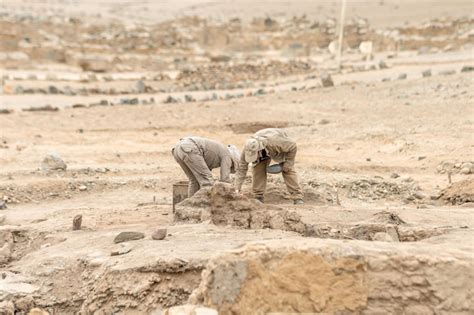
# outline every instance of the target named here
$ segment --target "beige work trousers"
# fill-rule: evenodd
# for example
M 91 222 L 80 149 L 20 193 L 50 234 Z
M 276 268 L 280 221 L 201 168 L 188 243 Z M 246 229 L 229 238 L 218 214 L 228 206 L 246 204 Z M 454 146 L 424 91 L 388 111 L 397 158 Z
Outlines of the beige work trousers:
M 213 182 L 214 182 L 211 170 L 208 167 L 202 155 L 196 145 L 192 142 L 185 139 L 177 144 L 172 153 L 176 161 L 180 166 L 189 180 L 188 189 L 188 198 L 192 196 L 200 189 L 205 186 L 212 186 Z
M 266 189 L 267 179 L 267 168 L 272 160 L 266 160 L 256 164 L 253 168 L 253 174 L 252 191 L 255 198 L 259 197 L 263 197 Z M 299 184 L 297 174 L 293 167 L 290 171 L 286 172 L 282 172 L 283 178 L 288 190 L 291 195 L 292 200 L 299 199 L 303 199 L 303 195 L 302 190 Z

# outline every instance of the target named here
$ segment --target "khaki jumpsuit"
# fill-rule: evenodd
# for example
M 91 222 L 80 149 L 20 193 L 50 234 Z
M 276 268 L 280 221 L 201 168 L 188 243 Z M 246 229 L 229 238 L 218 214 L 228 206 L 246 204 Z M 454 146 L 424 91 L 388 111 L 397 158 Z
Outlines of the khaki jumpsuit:
M 230 173 L 234 171 L 234 163 L 231 155 L 228 149 L 225 145 L 209 139 L 198 137 L 187 137 L 180 140 L 172 150 L 172 154 L 177 162 L 183 170 L 189 180 L 188 191 L 188 197 L 192 196 L 201 188 L 205 186 L 211 186 L 214 181 L 211 171 L 212 169 L 220 167 L 220 181 L 230 182 Z
M 267 177 L 267 167 L 272 159 L 278 163 L 284 163 L 289 170 L 282 172 L 283 178 L 289 192 L 293 200 L 299 199 L 303 199 L 303 195 L 294 166 L 297 149 L 296 143 L 288 137 L 285 131 L 277 128 L 269 128 L 258 131 L 253 137 L 263 144 L 266 152 L 271 159 L 260 161 L 260 160 L 253 164 L 253 174 L 252 191 L 255 198 L 259 198 L 263 197 L 266 189 Z M 237 172 L 235 186 L 240 191 L 248 170 L 248 164 L 245 160 L 245 149 L 241 155 Z

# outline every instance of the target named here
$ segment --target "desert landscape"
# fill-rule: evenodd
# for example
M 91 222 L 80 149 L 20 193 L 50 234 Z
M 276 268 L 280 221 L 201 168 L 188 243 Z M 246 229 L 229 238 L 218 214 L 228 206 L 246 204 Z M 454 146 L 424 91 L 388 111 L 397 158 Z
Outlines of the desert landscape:
M 341 1 L 168 1 L 4 0 L 0 4 L 0 314 L 286 314 L 472 314 L 474 310 L 473 214 L 474 202 L 474 7 L 471 1 L 409 1 L 405 0 L 347 1 L 341 64 L 337 57 Z M 175 198 L 186 177 L 170 153 L 177 140 L 191 134 L 242 147 L 249 136 L 263 128 L 283 128 L 298 145 L 296 168 L 304 194 L 305 205 L 293 205 L 281 175 L 269 173 L 264 205 L 252 199 L 250 175 L 240 195 L 231 184 L 217 183 L 182 201 Z

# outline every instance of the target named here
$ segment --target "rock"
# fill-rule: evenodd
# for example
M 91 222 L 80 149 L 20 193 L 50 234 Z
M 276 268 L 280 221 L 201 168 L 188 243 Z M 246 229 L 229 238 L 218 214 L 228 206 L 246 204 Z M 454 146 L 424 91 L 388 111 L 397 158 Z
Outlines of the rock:
M 431 77 L 432 74 L 431 69 L 429 69 L 424 71 L 423 70 L 422 75 L 424 77 Z
M 194 96 L 190 95 L 186 94 L 185 97 L 185 101 L 188 102 L 193 102 L 197 101 L 192 97 Z
M 83 185 L 81 185 L 77 188 L 81 191 L 86 191 L 87 190 L 87 186 Z
M 5 315 L 14 315 L 15 313 L 15 307 L 12 301 L 1 301 L 0 304 L 0 314 Z
M 144 233 L 138 232 L 128 231 L 126 232 L 122 232 L 117 235 L 114 239 L 114 243 L 118 243 L 130 241 L 135 240 L 139 240 L 144 238 L 145 237 Z
M 132 247 L 130 245 L 126 244 L 120 244 L 120 246 L 116 249 L 112 250 L 110 255 L 113 256 L 123 255 L 128 253 L 132 251 Z
M 15 308 L 18 310 L 26 313 L 29 310 L 34 306 L 34 301 L 32 297 L 30 296 L 26 296 L 21 298 L 20 298 L 15 301 Z
M 399 74 L 399 75 L 397 79 L 400 80 L 405 80 L 407 78 L 407 74 L 406 73 L 403 73 Z
M 167 234 L 167 229 L 165 228 L 158 228 L 160 229 L 156 229 L 152 234 L 152 239 L 155 240 L 162 240 L 166 238 Z
M 321 76 L 321 82 L 323 87 L 330 87 L 334 86 L 334 84 L 331 75 L 326 73 Z
M 60 110 L 58 109 L 60 108 L 49 105 L 44 105 L 46 106 L 35 107 L 31 107 L 22 109 L 23 111 L 30 112 L 44 111 L 51 112 L 55 112 Z
M 380 60 L 378 66 L 379 64 L 379 69 L 387 69 L 388 67 L 384 60 Z
M 0 224 L 3 224 L 6 220 L 6 215 L 4 214 L 0 214 Z
M 59 93 L 59 89 L 57 87 L 53 86 L 49 86 L 48 89 L 48 93 L 51 94 L 57 94 Z
M 43 171 L 49 171 L 60 170 L 64 171 L 68 168 L 66 164 L 57 153 L 51 153 L 46 156 L 45 157 L 42 162 L 41 167 Z
M 399 237 L 396 225 L 395 225 L 390 224 L 385 227 L 386 229 L 386 234 L 390 236 L 391 240 L 391 241 L 396 242 L 400 242 Z
M 321 125 L 325 125 L 330 123 L 330 121 L 326 119 L 323 119 L 319 121 L 320 126 Z
M 178 103 L 179 101 L 180 100 L 171 96 L 169 96 L 165 99 L 164 103 Z
M 138 93 L 145 93 L 146 91 L 146 87 L 145 83 L 141 80 L 139 80 L 136 84 L 136 86 L 135 86 Z
M 401 176 L 397 173 L 392 173 L 391 175 L 392 176 L 390 177 L 395 179 Z
M 4 200 L 0 200 L 0 210 L 3 210 L 7 208 L 6 202 Z
M 448 75 L 452 75 L 456 73 L 456 71 L 454 70 L 443 70 L 445 71 L 441 71 L 440 70 L 439 75 L 447 76 Z
M 46 311 L 38 308 L 34 308 L 30 310 L 27 315 L 48 315 L 50 314 Z
M 73 225 L 72 230 L 79 230 L 81 229 L 82 221 L 82 215 L 76 215 L 73 219 Z
M 469 72 L 474 71 L 474 66 L 473 66 L 465 65 L 467 66 L 463 66 L 461 70 L 461 72 Z
M 0 114 L 9 114 L 13 113 L 13 110 L 7 109 L 0 109 Z

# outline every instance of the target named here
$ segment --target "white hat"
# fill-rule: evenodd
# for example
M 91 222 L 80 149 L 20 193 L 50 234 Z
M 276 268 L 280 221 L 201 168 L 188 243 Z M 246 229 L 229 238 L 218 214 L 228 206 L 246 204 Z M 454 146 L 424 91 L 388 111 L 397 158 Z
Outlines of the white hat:
M 258 152 L 264 148 L 262 143 L 256 139 L 255 138 L 251 138 L 246 141 L 246 143 L 244 149 L 245 161 L 248 163 L 256 162 L 258 158 Z

